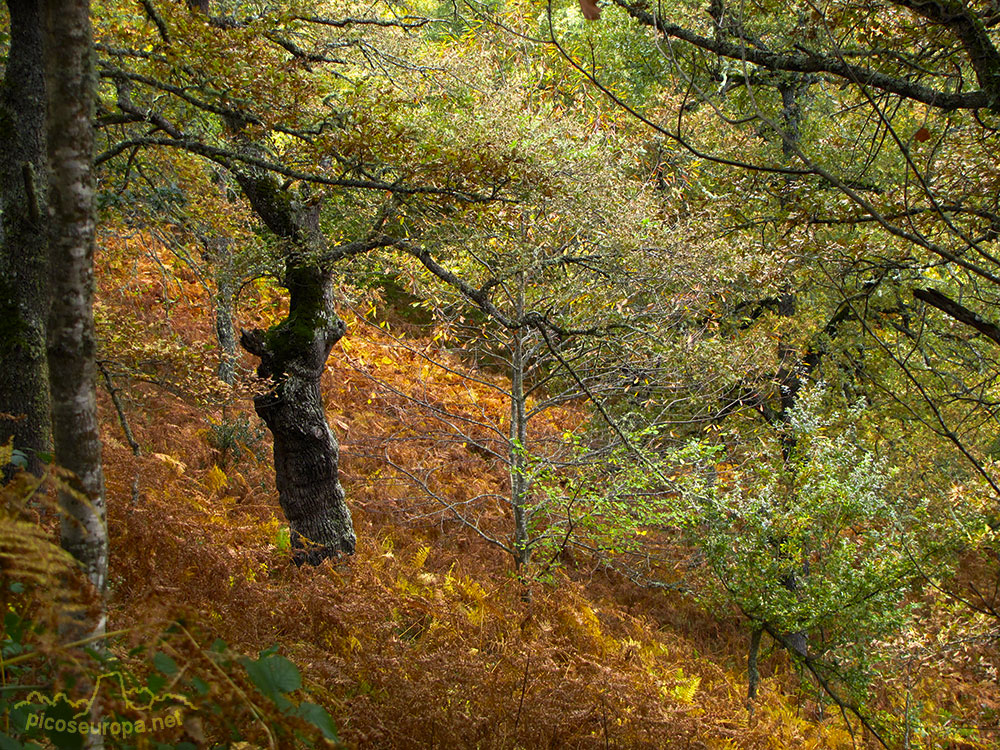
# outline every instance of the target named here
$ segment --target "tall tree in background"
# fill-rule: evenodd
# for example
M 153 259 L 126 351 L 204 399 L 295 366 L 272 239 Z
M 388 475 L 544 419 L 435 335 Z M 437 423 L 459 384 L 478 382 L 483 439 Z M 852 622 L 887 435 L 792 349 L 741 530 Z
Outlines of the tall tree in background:
M 782 248 L 836 290 L 838 322 L 857 321 L 872 346 L 850 365 L 861 371 L 862 361 L 878 357 L 903 376 L 906 406 L 931 431 L 953 444 L 992 493 L 1000 497 L 1000 484 L 956 426 L 978 418 L 949 410 L 960 403 L 992 420 L 979 363 L 1000 338 L 996 311 L 1000 298 L 1000 261 L 996 252 L 1000 174 L 993 149 L 1000 98 L 1000 58 L 995 29 L 1000 19 L 988 3 L 895 0 L 867 6 L 838 2 L 775 7 L 750 14 L 730 2 L 682 3 L 669 8 L 622 0 L 613 4 L 658 35 L 671 84 L 684 88 L 670 103 L 677 116 L 663 119 L 645 102 L 628 102 L 602 83 L 598 70 L 583 71 L 617 104 L 629 109 L 659 134 L 702 162 L 729 174 L 742 170 L 748 189 L 733 202 L 734 229 L 756 233 L 764 246 Z M 928 358 L 926 373 L 907 364 L 911 345 Z M 961 325 L 964 355 L 952 351 L 951 327 Z M 793 379 L 814 367 L 804 360 L 786 373 Z M 919 331 L 911 326 L 918 318 L 925 323 Z M 971 366 L 955 369 L 959 357 Z
M 9 52 L 0 89 L 0 364 L 0 444 L 13 437 L 15 450 L 33 471 L 40 471 L 39 453 L 50 448 L 50 417 L 45 352 L 45 320 L 47 313 L 47 271 L 45 241 L 46 189 L 44 132 L 46 103 L 43 58 L 42 4 L 36 0 L 7 0 L 11 32 Z
M 93 260 L 95 231 L 92 116 L 95 84 L 89 0 L 48 0 L 45 7 L 46 33 L 45 71 L 48 95 L 49 229 L 52 302 L 48 322 L 48 349 L 55 462 L 72 473 L 68 488 L 60 492 L 62 545 L 82 564 L 91 583 L 100 594 L 105 590 L 108 558 L 104 488 L 95 382 L 95 342 L 92 304 L 94 289 Z M 105 626 L 103 613 L 94 621 L 77 623 L 76 637 L 102 634 Z

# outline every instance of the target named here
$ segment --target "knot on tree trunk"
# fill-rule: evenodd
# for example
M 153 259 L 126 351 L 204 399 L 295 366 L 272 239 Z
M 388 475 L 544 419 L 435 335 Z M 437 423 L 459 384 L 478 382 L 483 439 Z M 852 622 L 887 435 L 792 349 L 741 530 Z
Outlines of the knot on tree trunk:
M 241 330 L 240 342 L 244 349 L 260 359 L 257 371 L 258 376 L 262 378 L 268 378 L 272 376 L 273 372 L 272 354 L 267 345 L 266 332 L 260 329 L 246 330 Z

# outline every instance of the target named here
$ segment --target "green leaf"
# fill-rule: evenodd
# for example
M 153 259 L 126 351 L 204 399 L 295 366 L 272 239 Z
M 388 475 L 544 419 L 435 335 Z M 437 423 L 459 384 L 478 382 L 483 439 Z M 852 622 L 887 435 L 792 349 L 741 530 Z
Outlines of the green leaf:
M 298 708 L 297 715 L 315 726 L 319 728 L 325 738 L 335 742 L 339 740 L 335 724 L 327 711 L 322 707 L 316 704 L 309 702 L 303 702 Z
M 158 652 L 154 655 L 153 660 L 154 666 L 163 674 L 167 676 L 171 676 L 177 673 L 179 668 L 175 661 L 167 655 L 161 652 Z
M 288 659 L 279 655 L 267 655 L 255 661 L 245 658 L 241 660 L 250 678 L 262 693 L 270 698 L 280 707 L 284 710 L 290 707 L 290 703 L 282 695 L 301 688 L 301 678 L 298 668 Z
M 203 696 L 208 694 L 210 690 L 210 686 L 205 681 L 199 677 L 196 676 L 192 678 L 191 683 L 199 695 Z
M 24 626 L 24 622 L 16 612 L 12 611 L 7 611 L 4 616 L 4 628 L 7 634 L 7 638 L 11 641 L 19 644 L 23 637 Z
M 48 708 L 45 712 L 46 719 L 50 717 L 55 720 L 54 726 L 62 726 L 64 731 L 51 730 L 46 732 L 53 745 L 60 750 L 80 750 L 83 746 L 84 736 L 77 732 L 72 732 L 65 731 L 73 719 L 74 709 L 66 700 L 59 700 L 56 704 Z
M 167 684 L 166 680 L 163 676 L 156 674 L 150 674 L 147 678 L 147 687 L 155 694 L 159 694 Z

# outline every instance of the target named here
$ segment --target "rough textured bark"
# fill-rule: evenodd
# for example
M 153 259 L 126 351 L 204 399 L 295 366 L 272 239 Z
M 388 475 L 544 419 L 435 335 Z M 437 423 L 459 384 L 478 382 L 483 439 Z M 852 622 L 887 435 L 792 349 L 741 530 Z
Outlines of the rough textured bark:
M 105 522 L 104 489 L 95 381 L 95 339 L 92 306 L 94 282 L 93 265 L 95 223 L 92 160 L 94 138 L 91 118 L 94 93 L 94 78 L 89 0 L 46 0 L 46 77 L 48 96 L 48 134 L 51 301 L 47 342 L 55 461 L 74 475 L 70 482 L 76 492 L 60 492 L 62 545 L 80 562 L 97 591 L 104 592 L 107 572 L 107 538 Z M 74 623 L 76 637 L 104 633 L 103 613 L 95 620 Z
M 46 208 L 45 129 L 46 104 L 44 74 L 42 6 L 39 0 L 7 0 L 11 24 L 10 48 L 4 78 L 0 87 L 0 444 L 13 437 L 15 447 L 28 455 L 30 470 L 40 471 L 39 452 L 50 450 L 51 426 L 45 351 L 45 328 L 48 305 L 45 223 Z
M 351 517 L 339 479 L 339 446 L 327 422 L 320 386 L 320 379 L 332 346 L 344 335 L 345 327 L 334 311 L 331 274 L 323 268 L 297 267 L 290 259 L 286 280 L 290 293 L 290 310 L 286 319 L 268 331 L 244 331 L 241 338 L 243 346 L 261 359 L 257 374 L 271 380 L 272 388 L 254 399 L 257 414 L 264 420 L 273 435 L 276 482 L 280 502 L 290 526 L 294 560 L 298 563 L 319 564 L 324 559 L 354 552 L 356 540 Z
M 304 206 L 296 202 L 269 177 L 239 173 L 234 174 L 250 204 L 273 233 L 292 242 L 293 250 L 287 260 L 284 283 L 290 293 L 289 316 L 267 331 L 243 331 L 240 341 L 246 350 L 259 357 L 258 375 L 271 381 L 269 391 L 255 398 L 255 409 L 272 433 L 274 444 L 274 464 L 279 500 L 290 526 L 294 561 L 316 565 L 325 559 L 354 553 L 356 540 L 351 517 L 339 479 L 339 445 L 327 422 L 319 383 L 331 348 L 345 333 L 345 326 L 335 313 L 331 270 L 316 261 L 328 248 L 319 227 L 319 204 Z

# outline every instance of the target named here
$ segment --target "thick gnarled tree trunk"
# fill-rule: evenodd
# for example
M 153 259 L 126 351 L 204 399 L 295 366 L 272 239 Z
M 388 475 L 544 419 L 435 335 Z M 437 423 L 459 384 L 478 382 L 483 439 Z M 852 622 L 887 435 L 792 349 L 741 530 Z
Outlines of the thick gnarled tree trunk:
M 282 508 L 289 523 L 295 562 L 315 565 L 327 558 L 353 554 L 356 540 L 351 518 L 339 480 L 339 446 L 326 420 L 320 382 L 331 348 L 344 334 L 345 326 L 335 313 L 331 275 L 327 270 L 315 267 L 295 267 L 295 261 L 290 259 L 286 280 L 290 293 L 290 310 L 286 319 L 267 331 L 244 331 L 241 338 L 243 346 L 261 359 L 257 374 L 271 380 L 272 388 L 255 398 L 255 409 L 273 434 L 276 483 Z
M 339 445 L 326 419 L 320 383 L 331 348 L 345 333 L 345 325 L 336 315 L 331 271 L 319 260 L 328 248 L 319 226 L 319 203 L 305 206 L 296 201 L 269 176 L 233 172 L 246 197 L 271 231 L 292 243 L 292 250 L 287 258 L 284 282 L 290 293 L 289 316 L 268 330 L 243 331 L 240 339 L 244 348 L 261 359 L 257 375 L 270 381 L 270 390 L 254 398 L 257 414 L 265 421 L 273 436 L 276 483 L 280 503 L 289 523 L 295 563 L 317 565 L 325 559 L 353 554 L 356 540 L 351 517 L 339 479 Z
M 46 363 L 45 325 L 48 308 L 47 282 L 45 133 L 46 99 L 44 77 L 42 8 L 40 0 L 7 0 L 10 17 L 10 47 L 3 81 L 0 85 L 0 364 L 0 444 L 13 437 L 15 447 L 27 455 L 29 468 L 37 473 L 41 467 L 39 453 L 50 449 L 50 410 Z

